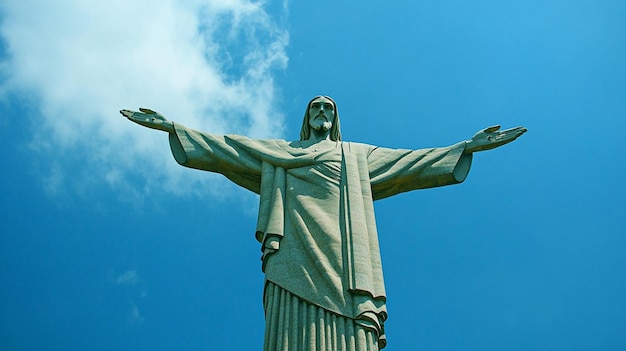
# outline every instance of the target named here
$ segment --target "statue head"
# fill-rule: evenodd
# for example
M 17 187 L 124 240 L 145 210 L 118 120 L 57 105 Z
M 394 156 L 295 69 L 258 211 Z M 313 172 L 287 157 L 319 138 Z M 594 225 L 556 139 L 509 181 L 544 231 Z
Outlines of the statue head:
M 327 96 L 317 96 L 310 100 L 305 111 L 300 136 L 301 141 L 310 139 L 311 129 L 316 128 L 330 129 L 329 136 L 332 141 L 341 141 L 341 136 L 339 118 L 337 106 L 333 99 Z M 318 113 L 322 109 L 325 120 L 321 118 L 316 118 Z M 332 106 L 328 106 L 329 103 Z M 328 107 L 332 108 L 324 108 Z

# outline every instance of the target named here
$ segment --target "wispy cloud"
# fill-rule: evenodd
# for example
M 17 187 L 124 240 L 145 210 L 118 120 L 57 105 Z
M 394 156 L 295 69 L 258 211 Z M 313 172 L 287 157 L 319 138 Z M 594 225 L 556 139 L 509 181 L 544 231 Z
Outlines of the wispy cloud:
M 136 271 L 132 270 L 130 270 L 118 276 L 115 280 L 116 284 L 131 285 L 132 285 L 136 284 L 139 280 L 139 275 Z
M 144 319 L 137 305 L 133 300 L 136 300 L 137 295 L 141 300 L 147 295 L 147 291 L 144 289 L 138 290 L 137 283 L 143 283 L 139 274 L 134 270 L 129 270 L 121 274 L 118 274 L 111 270 L 107 274 L 108 281 L 119 288 L 124 290 L 128 293 L 132 293 L 135 297 L 131 299 L 131 304 L 126 317 L 128 325 L 138 326 L 143 323 Z
M 128 318 L 128 322 L 130 325 L 137 326 L 142 324 L 144 320 L 143 316 L 141 315 L 139 310 L 137 306 L 133 303 L 131 306 L 131 309 Z
M 23 0 L 0 3 L 2 17 L 0 31 L 8 53 L 0 66 L 4 82 L 0 88 L 0 96 L 26 96 L 37 103 L 31 147 L 52 161 L 42 172 L 42 180 L 50 194 L 64 193 L 72 183 L 72 188 L 82 189 L 105 184 L 129 197 L 138 198 L 156 188 L 185 193 L 196 189 L 211 190 L 215 180 L 184 171 L 171 160 L 165 134 L 137 126 L 122 118 L 117 111 L 122 108 L 149 107 L 191 127 L 217 133 L 232 132 L 258 137 L 278 136 L 282 133 L 282 116 L 274 113 L 279 94 L 272 74 L 287 67 L 288 32 L 280 24 L 281 19 L 268 15 L 262 3 L 246 0 L 130 1 L 120 0 L 96 1 L 62 0 L 57 1 Z M 131 179 L 140 179 L 143 186 L 138 189 Z

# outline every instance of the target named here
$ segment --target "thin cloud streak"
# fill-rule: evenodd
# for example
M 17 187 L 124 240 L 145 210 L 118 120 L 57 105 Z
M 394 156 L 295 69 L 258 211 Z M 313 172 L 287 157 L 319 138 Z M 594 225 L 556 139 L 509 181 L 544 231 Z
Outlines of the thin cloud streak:
M 137 1 L 129 2 L 121 0 L 90 2 L 67 0 L 52 2 L 27 0 L 1 4 L 2 21 L 0 31 L 9 54 L 0 66 L 0 76 L 6 78 L 0 87 L 0 97 L 20 95 L 36 101 L 34 128 L 30 147 L 44 159 L 38 170 L 47 193 L 56 196 L 73 188 L 86 189 L 106 185 L 135 202 L 157 188 L 180 194 L 215 192 L 225 183 L 218 178 L 186 172 L 172 161 L 167 145 L 167 137 L 160 132 L 144 129 L 122 118 L 117 111 L 122 108 L 149 107 L 193 128 L 220 133 L 232 132 L 257 137 L 276 137 L 282 134 L 283 116 L 274 110 L 280 95 L 273 78 L 274 73 L 285 68 L 288 60 L 285 51 L 289 40 L 287 31 L 263 9 L 262 3 L 247 1 Z M 145 186 L 138 191 L 131 179 L 141 179 Z
M 139 310 L 137 306 L 133 303 L 131 306 L 131 309 L 128 318 L 128 322 L 130 325 L 137 326 L 141 325 L 143 323 L 144 319 Z
M 116 284 L 121 285 L 134 285 L 138 282 L 140 278 L 138 273 L 134 270 L 130 270 L 120 275 L 116 278 Z

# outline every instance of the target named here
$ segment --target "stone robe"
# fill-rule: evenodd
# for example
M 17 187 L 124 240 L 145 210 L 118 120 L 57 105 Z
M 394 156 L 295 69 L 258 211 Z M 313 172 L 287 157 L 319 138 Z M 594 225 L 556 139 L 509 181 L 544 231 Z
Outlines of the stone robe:
M 357 323 L 376 332 L 381 348 L 385 345 L 383 322 L 386 318 L 385 291 L 373 205 L 372 201 L 410 190 L 440 186 L 462 182 L 471 168 L 471 155 L 464 154 L 464 142 L 449 147 L 412 150 L 382 148 L 358 143 L 325 141 L 312 145 L 308 141 L 254 140 L 238 135 L 219 136 L 188 129 L 175 123 L 175 134 L 170 134 L 170 145 L 176 161 L 183 166 L 220 173 L 235 183 L 260 195 L 260 206 L 255 238 L 261 243 L 262 267 L 268 281 L 309 303 L 353 320 Z

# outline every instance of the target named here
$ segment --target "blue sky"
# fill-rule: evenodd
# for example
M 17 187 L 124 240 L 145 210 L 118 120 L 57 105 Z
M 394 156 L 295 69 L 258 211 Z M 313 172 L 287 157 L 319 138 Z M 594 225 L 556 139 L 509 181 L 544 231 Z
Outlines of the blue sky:
M 150 107 L 190 127 L 218 133 L 238 133 L 254 137 L 296 139 L 306 102 L 318 93 L 332 96 L 338 103 L 344 139 L 389 147 L 416 148 L 453 144 L 490 125 L 526 126 L 530 131 L 511 145 L 475 156 L 469 178 L 461 185 L 412 192 L 375 202 L 388 297 L 387 350 L 617 350 L 626 349 L 626 190 L 620 177 L 625 169 L 623 136 L 626 132 L 626 2 L 605 0 L 477 1 L 298 2 L 203 1 L 57 1 L 26 0 L 0 2 L 0 136 L 5 146 L 1 159 L 0 302 L 0 350 L 240 350 L 261 349 L 263 334 L 262 283 L 259 247 L 253 236 L 258 198 L 216 175 L 179 167 L 171 156 L 165 134 L 135 126 L 118 115 L 120 108 Z

